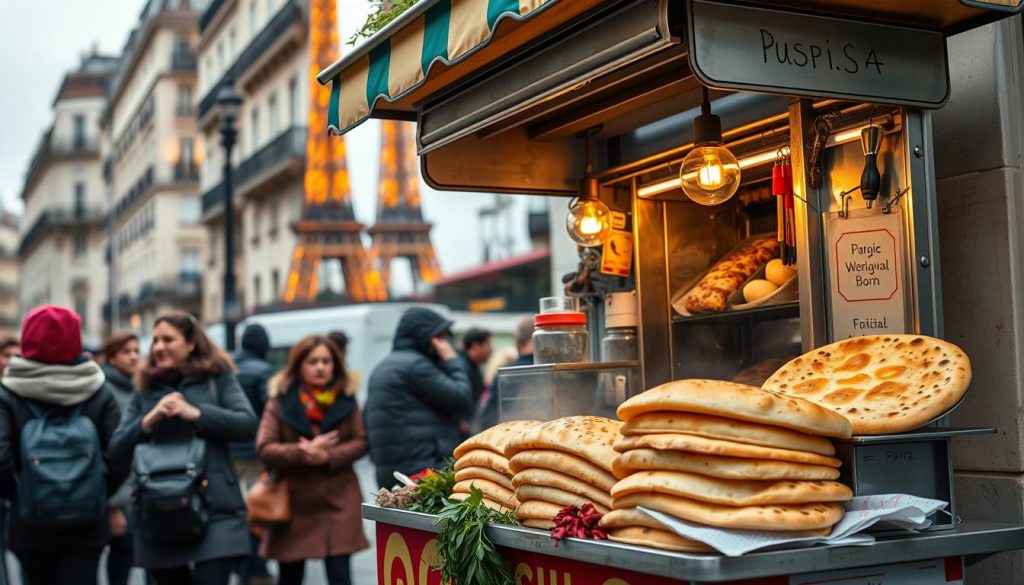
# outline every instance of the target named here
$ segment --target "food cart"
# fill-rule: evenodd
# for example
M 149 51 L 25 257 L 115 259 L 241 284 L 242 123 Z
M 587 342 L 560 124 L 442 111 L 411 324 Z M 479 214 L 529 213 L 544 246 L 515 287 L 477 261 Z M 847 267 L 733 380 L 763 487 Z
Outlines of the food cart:
M 944 337 L 931 111 L 945 105 L 950 89 L 946 36 L 1019 12 L 1018 2 L 821 0 L 614 0 L 423 1 L 318 77 L 334 86 L 328 116 L 332 131 L 343 133 L 369 117 L 415 121 L 423 177 L 436 189 L 551 195 L 604 202 L 611 218 L 596 249 L 598 261 L 618 252 L 607 244 L 617 235 L 633 247 L 627 274 L 610 270 L 598 293 L 636 289 L 640 354 L 631 393 L 679 378 L 732 378 L 740 373 L 853 335 L 908 332 Z M 925 533 L 887 537 L 868 547 L 824 547 L 748 554 L 740 557 L 684 554 L 613 543 L 570 540 L 555 550 L 545 531 L 493 526 L 489 535 L 511 563 L 518 583 L 876 583 L 962 583 L 964 566 L 997 552 L 1024 548 L 1024 526 L 975 522 L 958 516 Z M 950 429 L 941 418 L 927 430 L 905 435 L 855 440 L 845 445 L 846 481 L 881 488 L 900 486 L 955 504 L 949 443 L 960 435 L 985 429 Z M 733 292 L 719 311 L 694 311 L 688 295 L 716 261 L 755 235 L 776 232 L 796 273 L 791 282 L 754 301 Z M 365 505 L 363 516 L 376 521 L 379 583 L 434 583 L 431 516 Z M 717 162 L 714 178 L 686 168 L 688 154 L 714 136 L 736 161 Z M 777 167 L 791 167 L 790 202 L 776 192 Z M 719 173 L 736 173 L 738 186 L 718 202 Z M 707 179 L 706 206 L 679 186 Z M 721 130 L 707 123 L 709 112 L 721 117 Z M 600 318 L 591 320 L 592 338 L 600 337 Z

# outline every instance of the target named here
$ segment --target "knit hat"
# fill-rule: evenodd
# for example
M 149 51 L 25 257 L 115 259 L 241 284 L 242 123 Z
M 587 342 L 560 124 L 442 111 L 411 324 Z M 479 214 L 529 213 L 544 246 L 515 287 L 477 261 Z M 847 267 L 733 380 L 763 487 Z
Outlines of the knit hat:
M 49 364 L 71 364 L 83 351 L 81 335 L 81 319 L 75 312 L 67 308 L 50 305 L 42 305 L 29 312 L 23 320 L 21 338 L 21 355 L 26 359 Z

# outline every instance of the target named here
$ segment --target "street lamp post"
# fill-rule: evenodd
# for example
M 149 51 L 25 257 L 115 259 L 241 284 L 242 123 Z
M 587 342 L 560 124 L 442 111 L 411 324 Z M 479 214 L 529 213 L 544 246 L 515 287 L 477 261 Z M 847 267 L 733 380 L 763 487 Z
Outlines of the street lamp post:
M 234 220 L 231 153 L 237 139 L 237 131 L 235 127 L 242 101 L 241 97 L 230 82 L 224 85 L 218 93 L 217 102 L 219 108 L 221 141 L 224 151 L 222 174 L 222 181 L 224 201 L 223 219 L 224 243 L 223 302 L 223 312 L 225 336 L 225 347 L 228 352 L 235 351 L 235 328 L 237 320 L 236 283 L 234 271 Z

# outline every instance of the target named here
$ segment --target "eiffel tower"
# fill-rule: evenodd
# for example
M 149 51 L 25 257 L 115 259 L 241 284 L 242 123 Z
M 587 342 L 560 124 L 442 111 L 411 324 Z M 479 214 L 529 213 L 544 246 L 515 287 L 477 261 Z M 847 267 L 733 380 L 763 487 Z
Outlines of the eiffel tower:
M 440 267 L 429 234 L 432 226 L 424 221 L 420 205 L 419 187 L 413 129 L 410 123 L 385 120 L 380 124 L 382 128 L 377 222 L 368 231 L 372 238 L 371 256 L 380 275 L 380 281 L 386 286 L 390 286 L 391 264 L 395 258 L 405 258 L 410 261 L 414 283 L 432 282 L 440 276 Z
M 308 123 L 302 218 L 293 225 L 297 238 L 283 300 L 288 303 L 309 303 L 316 300 L 319 289 L 319 274 L 322 261 L 328 259 L 340 259 L 347 297 L 353 302 L 386 301 L 386 290 L 360 238 L 364 226 L 356 220 L 352 206 L 349 176 L 346 166 L 346 145 L 342 137 L 331 137 L 324 131 L 331 88 L 318 83 L 314 75 L 322 64 L 334 62 L 338 57 L 338 41 L 336 0 L 311 0 L 309 18 L 310 65 Z

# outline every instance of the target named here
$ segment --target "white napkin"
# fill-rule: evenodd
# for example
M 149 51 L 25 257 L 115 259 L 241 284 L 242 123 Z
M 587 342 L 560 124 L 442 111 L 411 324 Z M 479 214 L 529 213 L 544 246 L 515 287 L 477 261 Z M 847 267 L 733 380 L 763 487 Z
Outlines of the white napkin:
M 932 523 L 927 517 L 937 511 L 944 509 L 948 503 L 904 494 L 889 494 L 856 497 L 844 504 L 845 515 L 828 536 L 816 536 L 794 537 L 781 532 L 754 531 L 721 529 L 693 523 L 659 512 L 642 507 L 637 508 L 681 536 L 704 543 L 731 557 L 739 556 L 752 551 L 781 545 L 800 547 L 818 544 L 841 545 L 872 545 L 875 541 L 874 536 L 858 533 L 881 522 L 891 524 L 898 528 L 913 530 L 927 528 Z

